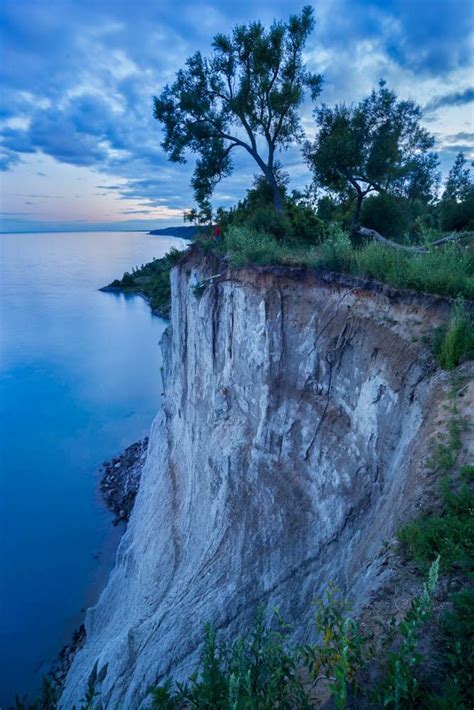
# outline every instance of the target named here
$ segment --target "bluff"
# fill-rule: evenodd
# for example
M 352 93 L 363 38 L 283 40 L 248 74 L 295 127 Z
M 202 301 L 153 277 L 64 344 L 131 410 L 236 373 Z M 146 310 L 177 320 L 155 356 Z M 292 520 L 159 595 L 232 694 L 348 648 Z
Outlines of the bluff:
M 60 706 L 69 709 L 82 698 L 92 671 L 100 678 L 100 698 L 106 707 L 139 708 L 150 685 L 170 677 L 184 679 L 195 669 L 204 622 L 212 622 L 223 635 L 236 636 L 250 625 L 258 605 L 278 606 L 284 618 L 295 626 L 295 638 L 302 641 L 312 628 L 312 601 L 332 581 L 350 596 L 358 610 L 368 606 L 394 579 L 388 550 L 398 525 L 411 518 L 431 493 L 427 458 L 439 426 L 448 387 L 446 375 L 437 369 L 422 338 L 449 315 L 448 301 L 400 291 L 352 277 L 289 268 L 233 268 L 192 253 L 171 271 L 172 301 L 171 324 L 164 338 L 164 403 L 151 429 L 147 459 L 133 512 L 118 551 L 115 567 L 97 605 L 86 613 L 86 643 L 76 655 L 65 684 Z

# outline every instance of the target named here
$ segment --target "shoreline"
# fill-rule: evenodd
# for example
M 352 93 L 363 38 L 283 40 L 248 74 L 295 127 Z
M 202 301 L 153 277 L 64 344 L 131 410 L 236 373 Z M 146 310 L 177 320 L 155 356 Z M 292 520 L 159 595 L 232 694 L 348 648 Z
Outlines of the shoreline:
M 105 505 L 115 516 L 112 522 L 112 526 L 117 526 L 122 522 L 127 523 L 131 514 L 140 483 L 141 475 L 146 458 L 149 438 L 147 436 L 125 448 L 118 456 L 104 462 L 100 467 L 100 477 L 99 488 L 102 499 Z M 86 639 L 86 630 L 83 622 L 73 631 L 71 641 L 61 648 L 49 674 L 56 687 L 61 691 L 76 654 L 84 644 Z
M 105 286 L 98 289 L 99 291 L 107 293 L 112 293 L 125 295 L 138 296 L 144 299 L 150 307 L 152 315 L 159 317 L 166 321 L 170 321 L 170 310 L 171 304 L 167 304 L 166 307 L 160 308 L 161 307 L 154 308 L 152 307 L 150 298 L 141 290 L 128 289 L 120 286 L 116 286 L 108 285 L 110 286 Z

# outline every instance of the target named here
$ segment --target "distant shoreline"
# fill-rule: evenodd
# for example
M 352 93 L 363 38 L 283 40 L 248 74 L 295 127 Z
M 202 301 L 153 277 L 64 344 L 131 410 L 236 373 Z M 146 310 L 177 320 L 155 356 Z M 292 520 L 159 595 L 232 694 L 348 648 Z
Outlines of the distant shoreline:
M 184 239 L 191 240 L 195 235 L 198 229 L 194 226 L 180 226 L 178 227 L 169 227 L 161 229 L 155 229 L 148 232 L 148 234 L 152 235 L 161 236 L 171 236 L 178 237 Z
M 57 228 L 49 229 L 32 229 L 10 230 L 0 230 L 0 236 L 4 235 L 29 234 L 58 234 L 62 233 L 69 234 L 88 234 L 95 233 L 112 234 L 117 232 L 124 233 L 137 233 L 153 235 L 174 236 L 182 238 L 187 240 L 192 239 L 196 231 L 196 227 L 192 226 L 177 226 L 175 227 L 169 227 L 153 229 L 145 228 L 139 228 L 113 229 L 109 227 L 105 228 L 78 228 L 74 229 L 68 228 L 61 229 Z

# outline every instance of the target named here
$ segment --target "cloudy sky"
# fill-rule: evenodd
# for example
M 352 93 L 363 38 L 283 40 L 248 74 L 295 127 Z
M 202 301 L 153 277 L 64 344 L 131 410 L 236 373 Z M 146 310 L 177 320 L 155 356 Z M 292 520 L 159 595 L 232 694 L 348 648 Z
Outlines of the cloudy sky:
M 197 48 L 208 53 L 214 33 L 230 31 L 236 23 L 259 19 L 269 24 L 273 19 L 285 19 L 304 5 L 293 0 L 197 2 L 155 0 L 1 0 L 0 7 L 1 42 L 0 87 L 2 98 L 0 118 L 2 128 L 1 173 L 1 231 L 91 228 L 104 225 L 128 228 L 182 224 L 182 212 L 193 204 L 188 184 L 193 161 L 184 166 L 169 164 L 160 146 L 160 127 L 152 117 L 152 99 Z M 320 102 L 358 101 L 383 77 L 401 97 L 414 98 L 425 110 L 425 124 L 435 136 L 443 170 L 447 171 L 459 149 L 474 159 L 473 99 L 473 6 L 471 0 L 321 0 L 315 3 L 316 28 L 306 48 L 308 68 L 325 76 Z M 229 205 L 244 194 L 254 169 L 243 157 L 233 176 L 218 186 L 216 204 Z M 281 157 L 295 187 L 302 187 L 310 178 L 297 150 Z M 310 134 L 314 129 L 310 105 L 305 106 L 304 124 Z

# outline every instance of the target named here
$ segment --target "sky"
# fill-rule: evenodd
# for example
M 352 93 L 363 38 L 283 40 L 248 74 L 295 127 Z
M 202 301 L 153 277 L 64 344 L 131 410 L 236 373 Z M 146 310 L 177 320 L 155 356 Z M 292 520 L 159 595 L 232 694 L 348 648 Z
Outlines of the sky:
M 197 49 L 210 54 L 213 35 L 219 32 L 229 33 L 235 24 L 257 20 L 270 24 L 274 19 L 283 20 L 306 5 L 293 0 L 197 2 L 152 0 L 0 0 L 0 121 L 2 141 L 0 156 L 0 231 L 40 231 L 56 229 L 145 229 L 183 224 L 183 212 L 194 205 L 189 183 L 193 167 L 192 155 L 186 166 L 170 163 L 161 147 L 161 127 L 152 115 L 152 101 Z M 313 3 L 317 25 L 304 50 L 308 69 L 323 74 L 324 82 L 318 104 L 359 101 L 382 79 L 402 98 L 413 98 L 424 110 L 424 124 L 434 136 L 444 176 L 460 150 L 474 160 L 473 3 L 469 0 L 323 0 Z M 217 186 L 214 205 L 229 206 L 245 195 L 256 169 L 243 155 L 237 159 L 235 173 Z M 291 187 L 300 188 L 311 181 L 308 170 L 296 146 L 279 157 L 291 178 Z M 315 132 L 312 106 L 308 101 L 303 108 L 303 124 L 310 138 Z

